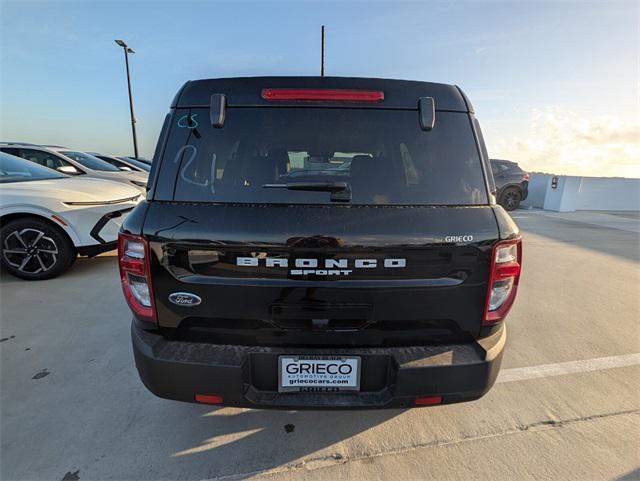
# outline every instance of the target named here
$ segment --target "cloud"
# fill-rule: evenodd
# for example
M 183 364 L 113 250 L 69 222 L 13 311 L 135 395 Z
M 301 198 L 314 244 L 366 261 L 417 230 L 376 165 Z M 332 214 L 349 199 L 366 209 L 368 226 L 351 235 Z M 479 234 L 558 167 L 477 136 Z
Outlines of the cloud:
M 556 107 L 548 107 L 543 109 L 532 109 L 529 127 L 523 136 L 519 135 L 508 138 L 500 138 L 490 146 L 493 157 L 510 159 L 520 163 L 528 170 L 570 175 L 622 177 L 640 177 L 640 124 L 626 121 L 613 115 L 597 116 L 587 116 Z

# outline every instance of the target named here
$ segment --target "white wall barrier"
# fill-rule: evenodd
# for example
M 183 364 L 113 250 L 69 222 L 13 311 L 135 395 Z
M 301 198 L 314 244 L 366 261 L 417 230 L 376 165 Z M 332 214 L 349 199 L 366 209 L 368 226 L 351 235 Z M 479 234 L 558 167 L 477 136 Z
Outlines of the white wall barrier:
M 523 207 L 531 207 L 560 212 L 569 212 L 577 210 L 601 210 L 624 211 L 640 211 L 640 179 L 563 176 L 532 174 L 530 180 L 528 197 L 523 203 Z

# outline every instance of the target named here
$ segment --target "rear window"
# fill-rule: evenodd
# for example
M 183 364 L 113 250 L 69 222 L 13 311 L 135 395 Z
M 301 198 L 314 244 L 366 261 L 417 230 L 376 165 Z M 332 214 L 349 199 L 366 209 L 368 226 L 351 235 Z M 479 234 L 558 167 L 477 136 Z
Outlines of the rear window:
M 393 110 L 282 107 L 278 108 L 228 108 L 224 128 L 216 129 L 208 124 L 208 109 L 193 109 L 190 113 L 192 121 L 185 120 L 186 110 L 178 111 L 165 154 L 160 176 L 174 179 L 172 199 L 181 201 L 312 204 L 330 204 L 331 192 L 304 191 L 264 187 L 270 184 L 286 186 L 292 183 L 347 183 L 352 193 L 351 204 L 405 205 L 475 205 L 488 203 L 481 164 L 467 113 L 437 112 L 434 130 L 428 132 L 420 129 L 417 111 Z

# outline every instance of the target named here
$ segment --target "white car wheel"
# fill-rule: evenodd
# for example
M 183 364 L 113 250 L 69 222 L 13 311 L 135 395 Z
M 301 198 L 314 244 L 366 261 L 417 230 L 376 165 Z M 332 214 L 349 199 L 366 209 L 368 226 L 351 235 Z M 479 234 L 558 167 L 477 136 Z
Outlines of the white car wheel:
M 61 230 L 46 222 L 33 218 L 25 218 L 9 222 L 0 230 L 2 262 L 3 266 L 12 274 L 20 278 L 34 280 L 55 277 L 69 268 L 74 262 L 76 255 L 75 249 L 66 235 Z

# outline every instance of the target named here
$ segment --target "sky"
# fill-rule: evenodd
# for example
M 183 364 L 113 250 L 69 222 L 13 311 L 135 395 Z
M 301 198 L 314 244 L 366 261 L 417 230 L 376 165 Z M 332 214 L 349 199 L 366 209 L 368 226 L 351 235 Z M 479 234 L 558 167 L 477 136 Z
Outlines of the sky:
M 458 84 L 467 94 L 476 109 L 491 157 L 512 159 L 530 171 L 572 175 L 640 177 L 640 1 L 437 2 L 259 2 L 167 1 L 121 2 L 0 0 L 0 140 L 63 145 L 84 150 L 118 154 L 132 154 L 132 146 L 123 52 L 113 41 L 122 37 L 137 52 L 130 58 L 140 154 L 150 158 L 171 99 L 186 79 L 262 75 L 319 75 L 320 24 L 327 25 L 326 75 L 411 79 Z

